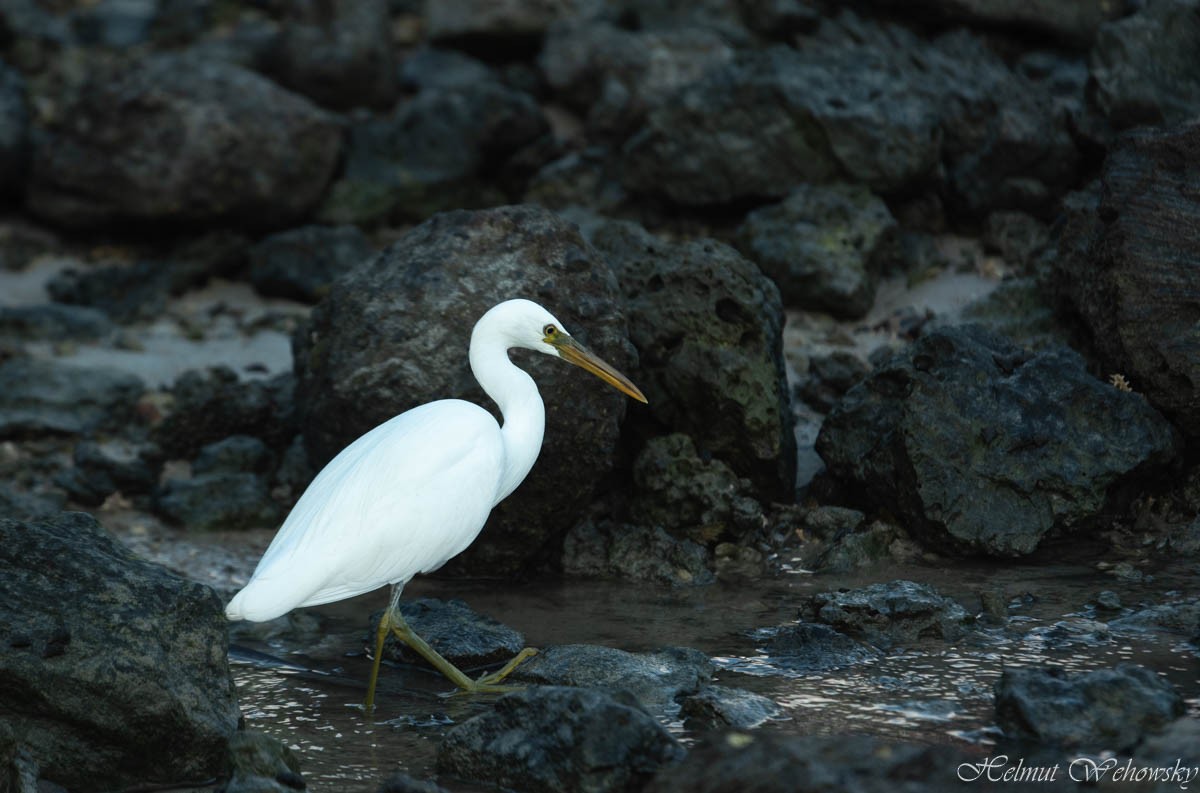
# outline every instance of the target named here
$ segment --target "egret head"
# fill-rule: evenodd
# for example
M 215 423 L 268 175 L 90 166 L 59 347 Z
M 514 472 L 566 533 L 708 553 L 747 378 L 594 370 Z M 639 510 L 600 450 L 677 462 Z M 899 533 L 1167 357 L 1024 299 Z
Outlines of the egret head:
M 591 373 L 631 397 L 645 403 L 646 399 L 640 390 L 623 374 L 575 340 L 556 318 L 542 306 L 529 300 L 515 299 L 496 306 L 492 311 L 503 309 L 511 318 L 512 346 L 523 347 L 558 357 Z

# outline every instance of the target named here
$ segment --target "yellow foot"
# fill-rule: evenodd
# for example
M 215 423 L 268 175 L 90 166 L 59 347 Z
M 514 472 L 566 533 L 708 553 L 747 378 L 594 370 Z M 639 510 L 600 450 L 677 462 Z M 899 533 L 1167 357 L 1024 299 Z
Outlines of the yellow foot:
M 501 685 L 502 681 L 506 679 L 519 665 L 539 653 L 536 648 L 525 648 L 500 669 L 494 672 L 484 675 L 477 680 L 471 681 L 469 686 L 462 687 L 453 694 L 470 694 L 503 693 L 519 690 L 524 687 L 520 685 Z

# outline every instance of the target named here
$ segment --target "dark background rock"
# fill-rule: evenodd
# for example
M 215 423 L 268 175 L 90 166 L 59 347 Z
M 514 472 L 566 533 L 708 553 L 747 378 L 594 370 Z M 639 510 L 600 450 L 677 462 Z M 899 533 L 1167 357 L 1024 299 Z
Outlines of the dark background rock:
M 29 112 L 26 99 L 25 82 L 21 75 L 0 59 L 0 200 L 12 198 L 19 194 L 25 175 L 29 143 Z
M 709 239 L 676 244 L 659 239 L 632 222 L 601 222 L 588 237 L 614 267 L 628 306 L 630 336 L 640 355 L 637 369 L 631 374 L 647 396 L 654 424 L 642 431 L 657 435 L 660 428 L 689 435 L 703 454 L 710 454 L 728 464 L 737 475 L 749 479 L 760 496 L 791 501 L 795 485 L 795 440 L 782 356 L 782 310 L 777 289 L 755 267 L 729 247 Z
M 1200 6 L 1191 0 L 1147 0 L 1136 13 L 1101 26 L 1090 54 L 1091 98 L 1102 114 L 1119 130 L 1143 124 L 1172 126 L 1193 119 L 1200 111 Z
M 1159 730 L 1185 712 L 1183 700 L 1172 685 L 1147 668 L 1129 664 L 1122 664 L 1113 668 L 1072 675 L 1059 668 L 1021 668 L 1005 670 L 995 689 L 997 720 L 1009 737 L 1028 739 L 1046 745 L 1086 751 L 1112 750 L 1121 751 L 1130 749 L 1146 735 Z
M 635 696 L 644 707 L 660 709 L 672 705 L 680 696 L 696 692 L 712 678 L 714 667 L 710 659 L 700 651 L 690 648 L 671 647 L 652 652 L 632 653 L 612 647 L 589 645 L 557 645 L 546 648 L 517 668 L 512 677 L 513 681 L 543 685 L 595 687 L 610 690 L 622 689 Z
M 728 728 L 741 729 L 752 729 L 781 714 L 779 706 L 769 698 L 745 690 L 716 685 L 712 685 L 682 699 L 681 712 L 689 729 L 700 731 Z
M 1147 130 L 1132 132 L 1120 139 L 1104 163 L 1098 203 L 1092 204 L 1090 193 L 1075 197 L 1059 240 L 1057 264 L 1060 288 L 1084 322 L 1109 374 L 1118 372 L 1191 437 L 1200 434 L 1200 225 L 1200 122 L 1167 131 Z
M 1002 29 L 1010 29 L 1018 33 L 1048 34 L 1071 45 L 1080 46 L 1089 44 L 1104 23 L 1120 15 L 1125 7 L 1124 3 L 1104 0 L 926 0 L 871 0 L 872 4 L 885 8 L 898 8 L 910 14 L 921 15 L 940 22 L 961 22 Z
M 56 304 L 0 307 L 0 336 L 29 340 L 39 339 L 55 341 L 78 340 L 96 340 L 107 336 L 115 331 L 115 327 L 104 312 L 90 307 Z
M 162 460 L 160 451 L 152 445 L 141 445 L 119 438 L 102 440 L 83 440 L 75 445 L 72 469 L 63 473 L 59 481 L 75 501 L 88 506 L 100 505 L 109 495 L 119 491 L 126 497 L 150 493 L 156 485 Z
M 786 306 L 824 311 L 839 317 L 854 318 L 863 316 L 873 304 L 880 260 L 896 224 L 886 205 L 866 188 L 842 183 L 827 186 L 809 185 L 798 188 L 781 203 L 756 210 L 748 214 L 738 233 L 738 247 L 777 283 Z
M 65 513 L 37 524 L 0 520 L 0 622 L 5 625 L 5 651 L 0 654 L 0 693 L 6 705 L 0 719 L 37 762 L 44 778 L 72 789 L 119 789 L 148 782 L 168 785 L 214 777 L 223 769 L 226 745 L 240 719 L 233 681 L 227 665 L 226 623 L 221 603 L 212 590 L 137 558 L 113 539 L 89 516 L 82 513 Z
M 281 449 L 290 444 L 297 430 L 295 422 L 291 375 L 281 375 L 268 380 L 240 380 L 236 373 L 226 367 L 215 367 L 205 371 L 189 371 L 180 376 L 172 388 L 172 401 L 162 422 L 154 429 L 153 436 L 168 457 L 191 459 L 206 445 L 220 441 L 232 435 L 247 435 L 263 439 L 271 449 Z
M 800 618 L 832 626 L 839 631 L 881 648 L 909 645 L 926 637 L 953 641 L 961 636 L 967 616 L 963 607 L 953 600 L 943 596 L 930 586 L 909 581 L 898 581 L 875 584 L 856 590 L 842 590 L 811 595 L 800 608 Z
M 762 649 L 767 655 L 765 662 L 785 670 L 810 673 L 839 668 L 869 661 L 879 656 L 879 652 L 824 624 L 800 621 L 793 625 L 787 625 L 757 631 L 755 636 L 765 639 Z
M 315 303 L 324 296 L 335 279 L 374 254 L 374 249 L 366 235 L 354 226 L 322 226 L 312 225 L 281 232 L 264 238 L 248 251 L 250 281 L 260 294 Z
M 443 601 L 435 598 L 420 598 L 401 601 L 400 610 L 409 626 L 441 655 L 464 671 L 487 665 L 507 662 L 525 647 L 524 636 L 518 631 L 473 610 L 462 600 Z M 406 645 L 389 635 L 385 641 L 384 654 L 390 660 L 430 665 Z M 369 635 L 373 640 L 382 611 L 372 616 Z
M 486 310 L 502 300 L 521 296 L 543 303 L 574 335 L 618 369 L 630 373 L 632 359 L 616 279 L 574 227 L 545 210 L 520 205 L 477 212 L 453 212 L 434 217 L 337 282 L 294 341 L 297 394 L 306 442 L 313 461 L 321 465 L 354 439 L 389 418 L 418 404 L 446 397 L 460 397 L 494 409 L 470 373 L 466 355 L 473 326 Z M 535 353 L 516 354 L 515 360 L 532 374 L 543 396 L 547 413 L 545 438 L 537 464 L 521 487 L 494 510 L 482 535 L 463 556 L 455 569 L 510 576 L 548 549 L 579 518 L 612 464 L 626 397 L 587 374 Z M 572 486 L 563 488 L 561 476 L 568 471 Z
M 93 64 L 87 85 L 62 113 L 60 124 L 36 137 L 28 200 L 31 211 L 56 223 L 74 227 L 94 227 L 121 221 L 211 222 L 221 220 L 252 227 L 272 227 L 301 219 L 316 205 L 333 173 L 341 145 L 341 131 L 332 117 L 260 76 L 228 64 L 174 54 L 160 54 L 117 67 Z
M 660 766 L 677 761 L 685 752 L 678 742 L 627 694 L 554 686 L 535 686 L 502 697 L 493 709 L 449 730 L 438 749 L 438 771 L 476 782 L 540 793 L 557 793 L 563 790 L 620 791 L 637 790 Z
M 145 387 L 136 376 L 106 369 L 74 366 L 47 360 L 15 358 L 0 363 L 0 438 L 15 438 L 54 434 L 78 435 L 102 429 L 123 430 L 133 417 L 136 404 Z
M 589 516 L 575 525 L 564 537 L 561 563 L 563 572 L 571 576 L 621 578 L 673 586 L 708 585 L 715 580 L 709 561 L 710 555 L 705 546 L 689 540 L 673 537 L 660 527 L 628 524 L 604 518 Z
M 833 475 L 852 484 L 875 503 L 892 511 L 910 532 L 932 549 L 1014 557 L 1032 552 L 1046 535 L 1084 526 L 1104 505 L 1110 486 L 1142 470 L 1167 463 L 1177 449 L 1172 427 L 1139 396 L 1120 391 L 1089 376 L 1078 353 L 1062 348 L 1033 355 L 978 327 L 966 326 L 934 331 L 851 390 L 827 418 L 815 445 Z
M 230 777 L 221 793 L 285 793 L 290 790 L 302 790 L 306 788 L 306 783 L 302 776 L 300 762 L 290 748 L 282 743 L 279 739 L 261 732 L 240 730 L 234 734 L 229 743 L 229 759 Z

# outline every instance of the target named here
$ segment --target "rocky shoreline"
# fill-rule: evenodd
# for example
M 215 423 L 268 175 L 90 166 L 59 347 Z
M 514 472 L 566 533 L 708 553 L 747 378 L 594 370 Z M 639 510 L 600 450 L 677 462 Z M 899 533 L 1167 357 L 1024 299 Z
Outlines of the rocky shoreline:
M 1194 0 L 1019 2 L 752 0 L 695 3 L 570 1 L 59 2 L 2 1 L 0 18 L 0 790 L 120 790 L 156 785 L 237 791 L 302 790 L 307 758 L 244 723 L 221 605 L 248 574 L 246 564 L 323 464 L 358 435 L 408 407 L 450 395 L 487 403 L 466 366 L 466 339 L 479 314 L 508 296 L 537 299 L 646 392 L 645 407 L 519 353 L 547 401 L 546 442 L 530 479 L 496 510 L 479 540 L 441 572 L 451 580 L 492 579 L 500 591 L 547 579 L 660 587 L 664 600 L 695 587 L 741 592 L 804 575 L 781 625 L 743 624 L 769 677 L 800 679 L 895 658 L 923 642 L 950 649 L 1033 637 L 1016 592 L 979 589 L 969 602 L 939 592 L 919 572 L 1073 564 L 1140 585 L 1136 603 L 1105 590 L 1067 606 L 1036 638 L 1065 646 L 1151 635 L 1186 645 L 1183 673 L 1122 662 L 1072 671 L 1045 664 L 1004 666 L 978 737 L 938 741 L 810 732 L 776 699 L 737 683 L 736 666 L 694 647 L 554 643 L 517 672 L 525 688 L 437 726 L 436 760 L 409 776 L 377 773 L 367 789 L 663 790 L 967 789 L 1001 771 L 1000 754 L 1045 769 L 1069 757 L 1116 758 L 1147 769 L 1198 766 L 1200 606 L 1177 571 L 1200 557 L 1200 5 Z M 522 634 L 460 601 L 408 602 L 406 613 L 452 661 L 486 666 L 522 647 Z M 315 637 L 289 624 L 232 630 L 232 641 L 298 653 Z M 394 647 L 388 663 L 416 664 Z

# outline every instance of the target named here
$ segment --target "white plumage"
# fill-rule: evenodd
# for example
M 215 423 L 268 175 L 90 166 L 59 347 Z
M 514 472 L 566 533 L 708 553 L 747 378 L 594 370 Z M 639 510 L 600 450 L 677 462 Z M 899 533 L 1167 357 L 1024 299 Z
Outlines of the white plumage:
M 520 346 L 560 357 L 585 369 L 638 400 L 646 401 L 640 391 L 617 371 L 574 341 L 547 310 L 530 301 L 517 299 L 496 305 L 477 322 L 471 336 L 469 357 L 473 373 L 504 416 L 503 427 L 481 406 L 460 400 L 441 400 L 416 407 L 378 426 L 345 448 L 319 473 L 296 504 L 259 563 L 249 583 L 230 601 L 225 613 L 232 620 L 266 621 L 296 608 L 331 602 L 365 593 L 387 584 L 394 585 L 391 605 L 381 624 L 368 700 L 370 706 L 384 631 L 391 630 L 425 654 L 399 615 L 397 604 L 402 586 L 416 574 L 433 571 L 472 544 L 493 507 L 516 488 L 532 468 L 542 444 L 545 422 L 544 406 L 533 379 L 509 360 L 507 349 Z M 448 661 L 429 659 L 459 685 L 474 690 L 441 666 Z

